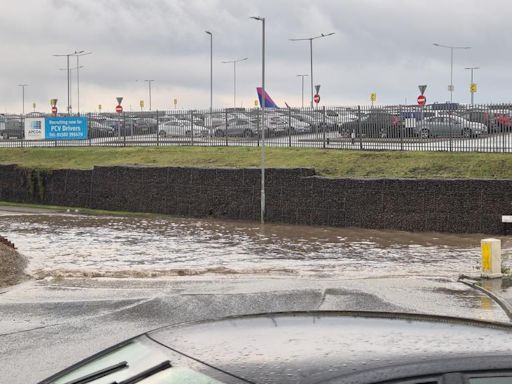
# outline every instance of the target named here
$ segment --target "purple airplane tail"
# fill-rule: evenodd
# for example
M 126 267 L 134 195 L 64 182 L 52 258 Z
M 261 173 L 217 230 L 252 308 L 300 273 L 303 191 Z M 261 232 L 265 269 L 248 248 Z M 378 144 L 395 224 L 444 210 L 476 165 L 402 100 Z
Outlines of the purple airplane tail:
M 265 108 L 279 108 L 271 98 L 265 90 Z M 263 104 L 263 99 L 262 101 L 263 95 L 263 90 L 260 86 L 256 88 L 259 100 L 260 106 L 260 108 Z

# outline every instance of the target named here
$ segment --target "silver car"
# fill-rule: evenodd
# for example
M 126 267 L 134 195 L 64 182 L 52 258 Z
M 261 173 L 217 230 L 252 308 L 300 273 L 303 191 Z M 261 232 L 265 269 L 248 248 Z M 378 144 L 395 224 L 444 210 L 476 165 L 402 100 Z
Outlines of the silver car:
M 466 137 L 466 138 L 478 136 L 487 132 L 487 127 L 483 124 L 476 122 L 472 122 L 458 116 L 438 116 L 436 117 L 426 118 L 425 120 L 418 122 L 414 131 L 417 136 L 424 139 L 432 137 Z
M 257 125 L 252 122 L 248 119 L 235 118 L 228 121 L 227 125 L 223 124 L 215 128 L 214 135 L 218 137 L 230 136 L 239 137 L 253 137 L 257 135 Z
M 203 137 L 208 136 L 208 130 L 204 127 L 193 124 L 185 120 L 171 120 L 166 122 L 162 123 L 158 126 L 158 133 L 160 137 Z

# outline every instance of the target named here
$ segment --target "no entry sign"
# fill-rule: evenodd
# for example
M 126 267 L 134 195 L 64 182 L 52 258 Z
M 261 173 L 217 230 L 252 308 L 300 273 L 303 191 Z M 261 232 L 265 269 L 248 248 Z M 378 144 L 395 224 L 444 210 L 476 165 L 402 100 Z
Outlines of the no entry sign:
M 58 110 L 56 106 L 52 106 L 51 110 L 52 114 L 57 114 Z
M 420 95 L 419 97 L 418 95 L 417 101 L 418 105 L 422 106 L 425 105 L 426 101 L 426 97 L 424 95 Z
M 313 100 L 317 105 L 320 101 L 320 96 L 319 94 L 315 94 Z
M 121 105 L 117 105 L 115 109 L 116 112 L 118 113 L 122 113 L 123 111 L 123 107 Z

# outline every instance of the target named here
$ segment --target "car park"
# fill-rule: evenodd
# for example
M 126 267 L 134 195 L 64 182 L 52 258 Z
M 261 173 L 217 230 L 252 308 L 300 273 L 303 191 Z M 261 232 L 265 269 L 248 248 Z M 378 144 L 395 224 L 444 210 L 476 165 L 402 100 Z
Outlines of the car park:
M 139 383 L 143 384 L 224 383 L 261 383 L 300 384 L 312 383 L 353 384 L 503 384 L 512 382 L 512 328 L 511 324 L 493 323 L 476 320 L 415 314 L 366 312 L 311 311 L 303 312 L 265 313 L 163 327 L 115 345 L 44 380 L 38 384 L 70 384 Z
M 478 136 L 487 133 L 487 128 L 484 124 L 476 122 L 471 122 L 459 116 L 451 115 L 442 115 L 436 117 L 428 118 L 418 123 L 415 129 L 415 134 L 424 139 L 432 137 L 464 137 L 468 138 Z

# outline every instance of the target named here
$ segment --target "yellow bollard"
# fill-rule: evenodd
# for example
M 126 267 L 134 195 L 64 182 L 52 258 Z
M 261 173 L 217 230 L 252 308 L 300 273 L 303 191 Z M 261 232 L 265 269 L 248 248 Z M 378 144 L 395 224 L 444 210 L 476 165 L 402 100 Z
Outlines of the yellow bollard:
M 481 248 L 482 256 L 481 260 L 482 272 L 482 278 L 486 278 L 490 279 L 495 278 L 502 278 L 501 267 L 501 240 L 495 239 L 489 238 L 491 239 L 481 239 Z

